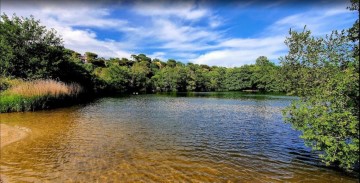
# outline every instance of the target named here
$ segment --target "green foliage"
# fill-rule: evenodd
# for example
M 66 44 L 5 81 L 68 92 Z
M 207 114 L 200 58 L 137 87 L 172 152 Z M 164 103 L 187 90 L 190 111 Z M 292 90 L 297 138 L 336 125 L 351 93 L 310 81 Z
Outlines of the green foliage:
M 303 132 L 302 137 L 305 141 L 305 143 L 314 149 L 321 152 L 320 156 L 326 164 L 336 163 L 340 166 L 349 170 L 355 165 L 359 163 L 359 72 L 358 68 L 359 60 L 358 53 L 353 52 L 355 44 L 350 41 L 348 36 L 345 31 L 340 32 L 334 31 L 331 35 L 324 38 L 320 38 L 312 37 L 310 31 L 304 29 L 301 33 L 290 31 L 290 35 L 285 42 L 289 48 L 289 54 L 282 58 L 283 74 L 286 79 L 286 87 L 288 91 L 301 97 L 299 101 L 295 102 L 284 111 L 285 121 L 292 124 L 294 128 Z
M 175 67 L 176 65 L 176 60 L 172 59 L 169 59 L 166 64 L 167 64 L 168 67 Z
M 22 110 L 28 107 L 23 107 L 28 103 L 27 101 L 23 99 L 23 97 L 16 95 L 6 95 L 2 94 L 1 96 L 0 94 L 0 112 L 20 111 L 24 111 Z
M 212 67 L 208 73 L 207 71 L 205 78 L 206 76 L 207 80 L 206 87 L 208 91 L 221 91 L 225 89 L 225 79 L 224 77 L 226 73 L 226 68 L 222 67 Z
M 121 58 L 123 59 L 119 60 L 119 65 L 122 66 L 128 66 L 129 67 L 133 65 L 133 62 L 129 60 L 126 58 Z
M 56 34 L 55 30 L 46 30 L 45 27 L 40 25 L 40 21 L 34 20 L 34 17 L 26 18 L 20 18 L 14 15 L 12 18 L 2 14 L 0 24 L 0 72 L 1 76 L 6 77 L 10 76 L 27 79 L 46 78 L 56 78 L 59 64 L 64 61 L 64 49 L 62 45 L 62 40 Z
M 335 31 L 330 35 L 323 38 L 312 37 L 311 32 L 305 29 L 301 33 L 290 31 L 290 37 L 285 42 L 288 46 L 290 51 L 282 60 L 282 72 L 285 79 L 285 87 L 288 92 L 295 94 L 301 97 L 300 101 L 295 102 L 284 111 L 285 121 L 292 124 L 294 128 L 303 132 L 302 137 L 307 145 L 320 152 L 320 156 L 327 165 L 332 164 L 337 164 L 347 170 L 351 170 L 355 166 L 359 166 L 359 66 L 359 20 L 357 19 L 352 27 L 346 31 L 339 32 Z M 359 7 L 358 0 L 352 0 L 352 6 L 348 9 L 355 10 L 359 13 Z
M 256 63 L 254 67 L 253 82 L 257 89 L 263 91 L 268 91 L 273 92 L 282 91 L 281 84 L 280 67 L 277 66 L 271 62 L 264 56 L 260 56 L 256 61 Z
M 354 23 L 352 27 L 348 29 L 348 36 L 351 41 L 355 44 L 353 48 L 353 53 L 354 53 L 353 57 L 359 59 L 359 54 L 358 54 L 360 50 L 359 49 L 359 35 L 360 29 L 359 31 L 360 26 L 359 19 L 357 19 Z M 351 6 L 347 8 L 350 9 L 352 11 L 357 11 L 359 17 L 359 10 L 360 12 L 359 5 L 359 0 L 351 0 Z M 359 64 L 357 64 L 357 68 L 355 69 L 359 70 Z
M 96 84 L 98 84 L 98 80 L 94 74 L 91 73 L 94 69 L 92 64 L 83 64 L 80 62 L 73 62 L 65 61 L 58 65 L 59 69 L 58 78 L 62 81 L 69 83 L 73 82 L 78 83 L 82 86 L 89 92 L 93 91 L 96 88 Z
M 264 57 L 259 57 L 266 60 L 262 64 L 254 65 L 247 65 L 236 68 L 229 68 L 194 64 L 190 63 L 185 65 L 170 59 L 166 64 L 154 59 L 152 71 L 156 74 L 151 79 L 154 91 L 217 91 L 234 90 L 239 91 L 248 89 L 266 91 L 283 91 L 281 82 L 279 66 L 276 66 Z
M 124 92 L 127 91 L 129 85 L 130 73 L 130 69 L 127 67 L 116 65 L 111 65 L 110 67 L 102 69 L 99 75 L 100 79 L 104 80 L 110 89 L 111 90 L 120 92 Z
M 0 77 L 0 92 L 5 90 L 11 87 L 12 86 L 16 85 L 22 81 L 18 79 L 12 79 L 8 77 Z
M 22 96 L 18 95 L 14 95 L 0 94 L 0 113 L 9 112 L 10 112 L 33 111 L 41 109 L 46 109 L 50 108 L 64 104 L 64 101 L 68 101 L 69 104 L 70 98 L 64 97 L 56 97 L 48 95 L 41 96 L 27 97 Z
M 82 63 L 80 58 L 81 56 L 81 54 L 72 50 L 64 48 L 66 49 L 64 49 L 64 53 L 67 57 L 67 60 L 73 62 L 80 63 L 78 64 Z
M 90 63 L 97 67 L 106 67 L 106 65 L 105 60 L 95 59 L 97 60 L 92 60 Z
M 92 63 L 94 60 L 95 62 L 98 56 L 96 53 L 89 52 L 85 52 L 85 57 L 87 61 L 87 62 Z
M 142 62 L 137 62 L 134 64 L 133 65 L 130 70 L 130 81 L 129 85 L 131 90 L 136 91 L 146 91 L 146 88 L 149 84 L 150 86 L 150 81 L 148 77 L 147 76 L 150 72 L 150 70 L 147 65 L 148 63 L 145 61 L 140 61 Z
M 134 60 L 136 62 L 143 62 L 141 61 L 147 62 L 151 62 L 151 58 L 148 57 L 144 54 L 141 54 L 137 55 L 131 55 L 131 56 Z
M 254 69 L 254 66 L 246 65 L 245 66 L 237 68 L 231 68 L 227 70 L 226 75 L 226 85 L 228 90 L 233 91 L 238 90 L 257 89 L 253 87 L 253 81 L 252 77 Z
M 171 91 L 177 91 L 177 83 L 179 79 L 179 75 L 177 73 L 175 68 L 169 67 L 165 67 L 167 68 L 162 69 L 154 75 L 151 79 L 153 83 L 153 85 L 156 91 L 170 92 Z
M 171 66 L 162 69 L 154 75 L 151 79 L 151 80 L 153 84 L 154 90 L 159 91 L 169 92 L 182 91 L 186 91 L 188 71 L 182 66 L 169 67 Z
M 39 109 L 44 109 L 49 108 L 48 103 L 48 101 L 53 99 L 47 96 L 28 97 L 24 97 L 19 95 L 6 95 L 2 94 L 0 98 L 0 112 L 12 112 L 29 111 L 33 111 Z

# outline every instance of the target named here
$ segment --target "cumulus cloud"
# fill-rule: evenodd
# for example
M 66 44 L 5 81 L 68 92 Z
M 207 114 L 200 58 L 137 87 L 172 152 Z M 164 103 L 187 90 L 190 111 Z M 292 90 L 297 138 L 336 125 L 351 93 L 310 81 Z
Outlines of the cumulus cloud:
M 146 16 L 150 16 L 171 17 L 171 16 L 178 17 L 183 19 L 194 20 L 199 19 L 209 14 L 209 12 L 207 9 L 198 7 L 195 2 L 189 1 L 180 2 L 176 1 L 172 2 L 172 1 L 153 2 L 141 1 L 136 1 L 133 10 L 135 13 Z
M 1 4 L 2 11 L 10 15 L 14 13 L 20 16 L 34 15 L 36 19 L 40 19 L 42 24 L 50 28 L 56 29 L 63 39 L 66 47 L 81 53 L 88 51 L 94 52 L 103 57 L 125 57 L 129 58 L 131 54 L 146 53 L 149 57 L 165 60 L 170 58 L 202 64 L 226 66 L 230 67 L 254 63 L 257 57 L 266 56 L 273 61 L 285 54 L 287 49 L 284 42 L 290 28 L 297 30 L 301 29 L 306 25 L 316 35 L 322 35 L 354 21 L 354 16 L 346 10 L 343 4 L 329 7 L 322 7 L 311 9 L 306 12 L 286 16 L 274 22 L 258 34 L 247 37 L 235 36 L 231 33 L 224 16 L 218 13 L 210 6 L 206 6 L 200 1 L 173 2 L 169 1 L 158 2 L 138 1 L 132 2 L 123 9 L 127 14 L 120 19 L 114 12 L 122 3 L 110 6 L 111 3 L 86 3 L 81 1 L 74 3 L 67 1 L 62 4 L 33 1 L 23 4 L 19 1 L 6 1 Z M 99 30 L 112 31 L 116 34 L 108 37 Z M 245 8 L 252 5 L 249 3 L 236 8 Z M 272 2 L 271 7 L 280 5 Z M 131 21 L 133 17 L 136 21 Z
M 41 13 L 49 17 L 55 18 L 57 22 L 64 26 L 81 26 L 86 27 L 109 28 L 115 28 L 125 26 L 129 23 L 125 20 L 114 19 L 109 17 L 110 13 L 108 9 L 104 8 L 75 7 L 77 8 L 71 7 L 66 9 L 62 9 L 57 7 L 45 7 L 41 9 Z
M 167 54 L 164 52 L 155 52 L 147 56 L 153 59 L 167 60 L 166 59 L 164 56 Z
M 315 36 L 323 36 L 330 33 L 334 30 L 340 29 L 349 24 L 355 20 L 354 16 L 344 7 L 344 4 L 336 4 L 336 6 L 324 8 L 315 9 L 305 12 L 284 17 L 273 23 L 255 38 L 235 38 L 222 41 L 212 47 L 217 49 L 199 55 L 197 58 L 191 59 L 192 62 L 202 64 L 227 66 L 228 67 L 238 66 L 255 63 L 256 58 L 260 56 L 266 56 L 271 60 L 277 62 L 278 58 L 286 54 L 287 48 L 284 42 L 290 28 L 293 30 L 301 31 L 305 25 L 310 29 Z M 333 23 L 335 19 L 337 23 Z
M 203 54 L 196 58 L 191 60 L 192 62 L 200 64 L 216 65 L 230 67 L 239 66 L 247 64 L 253 64 L 258 56 L 267 56 L 270 60 L 274 60 L 283 54 L 286 48 L 284 44 L 284 38 L 280 36 L 275 37 L 262 38 L 244 39 L 239 39 L 241 38 L 227 40 L 223 42 L 219 43 L 220 49 Z
M 116 28 L 121 27 L 127 24 L 127 20 L 121 20 L 109 18 L 110 13 L 108 9 L 99 7 L 95 5 L 82 6 L 77 4 L 79 6 L 66 6 L 66 8 L 59 8 L 53 4 L 39 3 L 26 4 L 26 6 L 16 3 L 4 3 L 2 9 L 3 12 L 10 15 L 14 13 L 19 16 L 28 17 L 32 14 L 36 19 L 40 19 L 42 25 L 44 25 L 48 28 L 54 28 L 63 39 L 65 47 L 69 48 L 81 53 L 88 51 L 97 53 L 101 56 L 106 57 L 130 57 L 131 53 L 129 46 L 131 49 L 131 44 L 126 44 L 109 39 L 107 40 L 101 40 L 97 38 L 97 34 L 90 29 L 94 27 L 101 28 Z M 86 29 L 74 28 L 77 26 L 87 27 Z
M 267 28 L 264 32 L 264 34 L 286 34 L 290 28 L 293 30 L 301 31 L 306 24 L 307 29 L 311 30 L 313 34 L 319 36 L 331 33 L 332 30 L 336 30 L 340 29 L 346 25 L 350 23 L 355 21 L 354 17 L 349 10 L 346 9 L 346 5 L 345 7 L 344 4 L 338 5 L 337 3 L 336 6 L 331 7 L 314 9 L 309 11 L 288 16 L 280 19 Z

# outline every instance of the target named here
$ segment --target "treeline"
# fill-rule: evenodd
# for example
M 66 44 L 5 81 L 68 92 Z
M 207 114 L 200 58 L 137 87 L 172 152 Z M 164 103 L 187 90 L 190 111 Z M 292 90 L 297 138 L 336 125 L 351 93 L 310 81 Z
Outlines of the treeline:
M 144 54 L 132 55 L 131 59 L 123 58 L 98 58 L 97 53 L 86 52 L 84 56 L 72 50 L 64 48 L 61 38 L 56 33 L 54 30 L 48 30 L 32 17 L 28 18 L 20 18 L 15 15 L 11 18 L 3 14 L 2 18 L 0 32 L 0 47 L 1 51 L 0 58 L 0 73 L 3 78 L 21 78 L 27 80 L 31 80 L 43 78 L 59 80 L 65 82 L 74 82 L 79 83 L 90 92 L 165 92 L 206 91 L 241 91 L 245 90 L 262 91 L 285 91 L 281 80 L 280 67 L 271 62 L 264 56 L 260 56 L 253 65 L 246 65 L 239 67 L 231 68 L 185 63 L 170 59 L 166 61 L 149 58 Z M 6 84 L 2 84 L 4 89 Z
M 284 91 L 280 79 L 280 67 L 269 61 L 266 57 L 262 56 L 256 60 L 256 64 L 239 67 L 231 68 L 195 64 L 191 63 L 184 63 L 171 59 L 165 62 L 158 59 L 152 59 L 143 54 L 133 55 L 131 60 L 124 58 L 121 59 L 117 58 L 103 59 L 105 58 L 97 58 L 95 53 L 86 53 L 87 63 L 81 60 L 80 54 L 70 50 L 67 50 L 70 56 L 69 61 L 74 63 L 78 66 L 85 68 L 88 73 L 96 77 L 102 85 L 97 87 L 107 91 L 128 92 L 174 92 L 197 91 L 238 91 L 247 90 L 270 91 Z M 88 55 L 93 55 L 90 59 Z

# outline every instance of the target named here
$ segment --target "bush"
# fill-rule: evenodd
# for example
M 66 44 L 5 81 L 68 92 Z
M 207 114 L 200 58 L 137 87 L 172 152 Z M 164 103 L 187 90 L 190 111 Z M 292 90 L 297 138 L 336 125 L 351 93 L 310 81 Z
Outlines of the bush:
M 18 84 L 25 82 L 21 79 L 13 79 L 6 77 L 0 77 L 0 92 L 12 87 L 13 86 L 20 85 Z

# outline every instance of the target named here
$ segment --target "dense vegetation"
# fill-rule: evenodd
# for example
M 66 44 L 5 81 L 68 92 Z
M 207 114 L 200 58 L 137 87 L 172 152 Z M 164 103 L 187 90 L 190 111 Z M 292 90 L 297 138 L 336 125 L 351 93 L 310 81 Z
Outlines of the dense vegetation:
M 292 93 L 301 97 L 300 100 L 295 102 L 284 111 L 286 121 L 292 124 L 294 128 L 303 132 L 302 137 L 307 145 L 321 152 L 320 157 L 328 164 L 334 163 L 349 170 L 354 167 L 359 166 L 359 67 L 359 20 L 356 20 L 352 28 L 340 32 L 334 31 L 329 35 L 324 38 L 316 37 L 311 36 L 311 32 L 305 29 L 301 32 L 296 32 L 290 31 L 290 35 L 285 42 L 289 48 L 289 53 L 281 59 L 283 72 L 286 77 L 286 88 Z M 352 5 L 351 9 L 359 12 L 359 1 L 352 1 Z
M 0 24 L 0 82 L 1 112 L 29 110 L 43 106 L 49 106 L 49 101 L 56 99 L 65 99 L 60 97 L 65 95 L 49 95 L 49 91 L 36 96 L 52 96 L 50 97 L 41 97 L 41 106 L 35 103 L 27 107 L 24 102 L 24 95 L 12 92 L 17 85 L 17 80 L 23 81 L 42 79 L 53 79 L 58 81 L 60 85 L 76 86 L 69 83 L 79 83 L 82 93 L 141 92 L 209 91 L 245 91 L 284 92 L 299 96 L 300 100 L 295 102 L 284 111 L 285 121 L 291 123 L 294 128 L 303 132 L 302 137 L 309 146 L 320 152 L 322 159 L 328 164 L 336 164 L 349 170 L 359 164 L 359 52 L 358 44 L 359 38 L 359 20 L 355 22 L 354 26 L 348 30 L 339 32 L 335 31 L 323 39 L 311 36 L 311 32 L 305 29 L 301 32 L 290 31 L 290 35 L 285 42 L 289 49 L 289 53 L 281 59 L 281 65 L 276 65 L 263 56 L 256 59 L 255 64 L 231 68 L 195 64 L 191 63 L 184 63 L 171 59 L 165 61 L 149 58 L 144 54 L 132 55 L 131 59 L 123 58 L 99 58 L 96 53 L 86 52 L 83 58 L 80 53 L 64 48 L 61 38 L 56 34 L 55 30 L 48 30 L 32 17 L 28 18 L 20 18 L 15 15 L 11 18 L 2 14 Z M 358 2 L 354 1 L 351 10 L 359 11 Z M 80 93 L 80 89 L 76 94 L 71 96 L 76 96 Z
M 225 91 L 230 90 L 235 91 L 248 90 L 271 91 L 283 91 L 284 88 L 281 86 L 280 67 L 272 63 L 264 56 L 259 57 L 254 65 L 246 65 L 241 67 L 229 68 L 188 63 L 187 64 L 171 59 L 165 62 L 158 59 L 151 59 L 144 54 L 132 55 L 132 59 L 122 58 L 98 58 L 97 53 L 85 52 L 86 61 L 82 58 L 80 53 L 64 48 L 60 37 L 57 36 L 55 30 L 47 30 L 37 21 L 33 17 L 27 18 L 20 18 L 15 15 L 11 18 L 3 14 L 0 29 L 0 46 L 1 54 L 0 73 L 3 78 L 21 78 L 26 80 L 30 79 L 49 78 L 57 79 L 66 82 L 77 82 L 84 86 L 88 91 L 103 92 L 154 92 L 158 91 L 162 92 L 185 91 Z
M 264 56 L 259 57 L 254 65 L 247 65 L 235 68 L 229 68 L 188 63 L 187 64 L 171 59 L 165 62 L 158 59 L 152 59 L 143 54 L 133 55 L 131 60 L 124 58 L 109 58 L 111 59 L 97 58 L 97 54 L 87 52 L 86 55 L 93 55 L 87 61 L 87 63 L 83 63 L 79 58 L 80 54 L 70 50 L 67 50 L 70 62 L 78 67 L 86 69 L 86 73 L 97 81 L 96 90 L 112 92 L 149 92 L 202 91 L 225 91 L 230 90 L 235 91 L 248 90 L 271 91 L 283 91 L 279 75 L 280 67 L 272 63 Z

